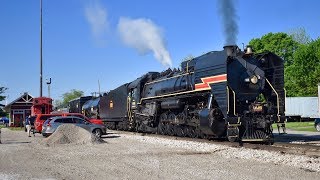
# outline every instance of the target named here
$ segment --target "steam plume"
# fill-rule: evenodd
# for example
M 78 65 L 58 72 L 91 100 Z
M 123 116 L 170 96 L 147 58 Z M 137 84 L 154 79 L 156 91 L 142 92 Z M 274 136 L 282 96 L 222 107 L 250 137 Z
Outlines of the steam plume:
M 219 0 L 218 2 L 219 12 L 222 17 L 223 27 L 224 28 L 225 42 L 226 45 L 231 45 L 236 44 L 238 32 L 238 28 L 237 19 L 236 10 L 234 6 L 234 0 Z
M 87 20 L 91 27 L 91 30 L 93 35 L 96 40 L 101 41 L 106 33 L 109 27 L 109 24 L 107 18 L 107 10 L 100 4 L 98 0 L 95 0 L 93 1 L 85 7 L 85 16 Z
M 118 31 L 120 35 L 122 40 L 126 45 L 135 49 L 141 54 L 145 54 L 151 52 L 153 52 L 155 58 L 163 65 L 167 67 L 171 67 L 172 65 L 170 55 L 166 48 L 164 38 L 159 27 L 150 20 L 142 18 L 138 19 L 132 19 L 124 17 L 121 17 L 118 24 Z

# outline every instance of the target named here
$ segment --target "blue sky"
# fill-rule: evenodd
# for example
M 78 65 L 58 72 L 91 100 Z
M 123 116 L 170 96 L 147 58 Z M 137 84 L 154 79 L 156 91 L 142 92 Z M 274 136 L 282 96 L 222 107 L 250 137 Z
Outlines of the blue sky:
M 221 50 L 224 44 L 224 38 L 221 17 L 218 11 L 216 0 L 136 0 L 132 1 L 126 0 L 43 0 L 43 95 L 47 96 L 48 92 L 45 78 L 52 78 L 51 95 L 54 99 L 61 99 L 62 94 L 73 89 L 83 90 L 86 95 L 98 90 L 98 80 L 100 81 L 101 91 L 107 91 L 132 80 L 149 71 L 161 71 L 167 68 L 156 59 L 166 59 L 170 56 L 173 67 L 178 67 L 182 59 L 190 54 L 197 56 L 212 50 Z M 40 72 L 39 57 L 39 0 L 0 0 L 0 52 L 1 72 L 0 85 L 9 88 L 4 95 L 9 95 L 8 102 L 14 100 L 24 92 L 28 92 L 34 96 L 39 96 L 39 76 Z M 263 1 L 245 0 L 236 0 L 235 4 L 239 30 L 237 44 L 242 47 L 242 43 L 246 44 L 253 38 L 260 37 L 269 32 L 288 32 L 293 29 L 303 27 L 313 39 L 320 37 L 320 1 L 314 0 L 305 1 L 299 0 L 268 0 Z M 154 49 L 160 54 L 160 58 L 155 58 Z M 148 30 L 151 36 L 146 33 L 138 34 L 142 30 Z M 141 35 L 148 40 L 141 42 Z M 158 36 L 153 36 L 152 32 L 157 33 Z

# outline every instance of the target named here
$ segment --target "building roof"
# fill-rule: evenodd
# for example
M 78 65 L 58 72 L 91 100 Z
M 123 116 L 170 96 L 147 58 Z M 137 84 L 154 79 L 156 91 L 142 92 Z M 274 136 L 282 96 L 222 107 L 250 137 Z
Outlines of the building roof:
M 14 103 L 18 103 L 16 104 L 20 103 L 23 104 L 21 103 L 25 104 L 28 103 L 32 104 L 33 98 L 34 97 L 27 92 L 26 92 L 19 97 L 5 106 L 3 109 L 7 111 L 10 109 L 11 105 L 13 105 Z

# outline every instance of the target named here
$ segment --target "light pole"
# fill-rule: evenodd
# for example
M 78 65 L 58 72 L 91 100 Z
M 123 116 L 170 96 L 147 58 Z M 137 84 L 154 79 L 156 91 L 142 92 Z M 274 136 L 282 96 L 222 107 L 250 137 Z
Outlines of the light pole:
M 40 97 L 42 97 L 42 0 L 40 0 Z
M 51 79 L 50 77 L 48 81 L 48 78 L 46 83 L 48 86 L 48 96 L 50 99 L 50 89 Z

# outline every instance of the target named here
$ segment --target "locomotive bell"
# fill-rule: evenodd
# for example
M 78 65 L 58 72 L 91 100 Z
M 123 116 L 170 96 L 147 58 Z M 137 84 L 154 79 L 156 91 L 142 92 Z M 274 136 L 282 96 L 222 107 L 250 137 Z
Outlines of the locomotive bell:
M 227 56 L 231 56 L 236 57 L 239 52 L 239 50 L 238 46 L 234 45 L 227 45 L 223 47 L 227 54 Z
M 245 54 L 247 54 L 248 55 L 253 54 L 253 50 L 251 46 L 247 46 L 245 50 Z

